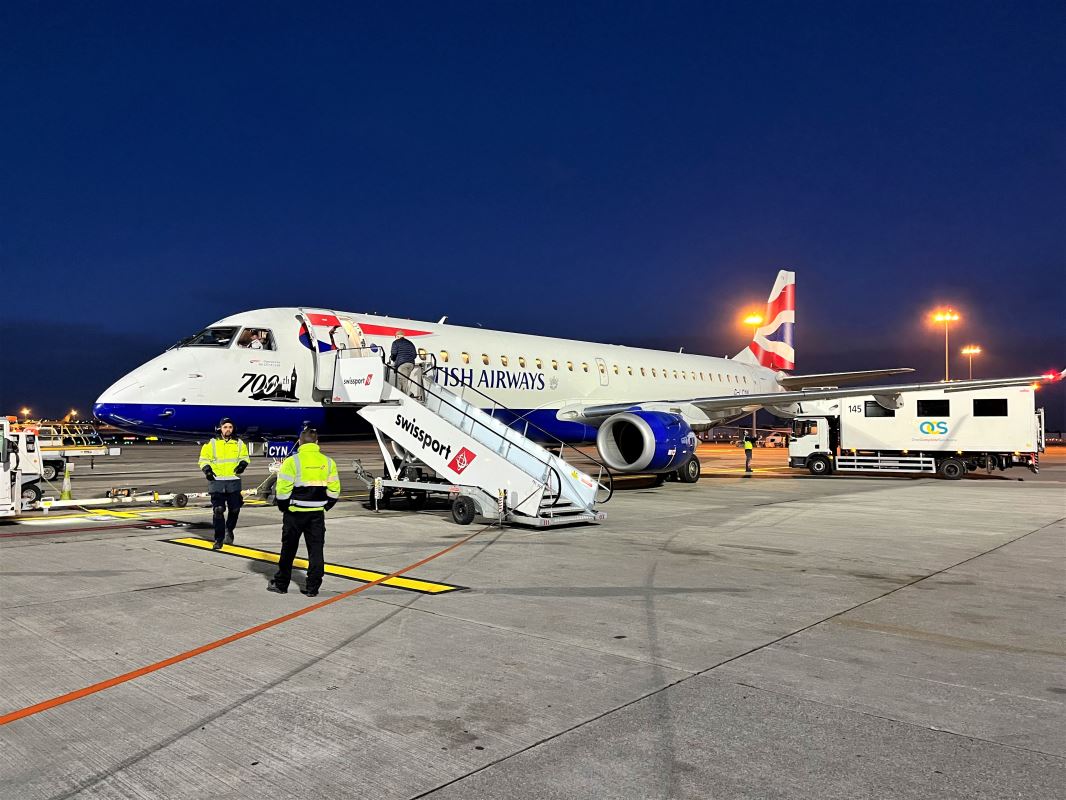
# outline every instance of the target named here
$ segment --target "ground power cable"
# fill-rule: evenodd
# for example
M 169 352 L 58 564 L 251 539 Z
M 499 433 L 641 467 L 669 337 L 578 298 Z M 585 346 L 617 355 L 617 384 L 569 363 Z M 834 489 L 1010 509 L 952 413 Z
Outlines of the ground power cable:
M 443 549 L 398 570 L 352 589 L 321 601 L 162 660 L 96 683 L 5 714 L 0 717 L 0 726 L 55 708 L 158 671 L 227 645 L 356 595 L 385 581 L 405 574 L 456 549 L 486 531 L 495 528 L 496 523 L 479 529 Z

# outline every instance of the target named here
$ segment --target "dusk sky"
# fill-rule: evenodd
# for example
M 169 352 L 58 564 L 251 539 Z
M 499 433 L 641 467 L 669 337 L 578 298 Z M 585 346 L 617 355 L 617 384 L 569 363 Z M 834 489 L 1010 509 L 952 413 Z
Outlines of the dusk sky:
M 972 341 L 983 346 L 977 376 L 1033 374 L 1066 365 L 1066 3 L 1003 3 L 380 3 L 5 3 L 0 10 L 0 263 L 4 279 L 0 404 L 6 414 L 27 403 L 40 415 L 86 409 L 103 388 L 171 343 L 234 311 L 273 305 L 302 305 L 381 313 L 557 336 L 722 355 L 735 353 L 751 338 L 734 323 L 740 308 L 763 303 L 779 268 L 797 271 L 797 372 L 912 366 L 924 380 L 943 377 L 943 337 L 923 320 L 938 303 L 952 304 L 965 318 L 952 337 L 954 369 L 966 369 L 957 347 Z M 1062 386 L 1044 394 L 1051 428 L 1064 426 Z

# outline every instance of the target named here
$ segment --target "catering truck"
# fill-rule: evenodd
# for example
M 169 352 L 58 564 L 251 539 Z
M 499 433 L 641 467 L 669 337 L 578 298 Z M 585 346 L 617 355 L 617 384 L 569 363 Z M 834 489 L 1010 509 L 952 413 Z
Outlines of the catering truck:
M 948 479 L 960 479 L 968 472 L 982 470 L 989 472 L 1020 466 L 1039 472 L 1039 455 L 1044 449 L 1044 412 L 1035 408 L 1036 389 L 1031 386 L 973 390 L 954 390 L 947 383 L 943 389 L 860 396 L 800 403 L 789 441 L 789 466 L 808 469 L 816 477 L 840 472 L 933 473 Z

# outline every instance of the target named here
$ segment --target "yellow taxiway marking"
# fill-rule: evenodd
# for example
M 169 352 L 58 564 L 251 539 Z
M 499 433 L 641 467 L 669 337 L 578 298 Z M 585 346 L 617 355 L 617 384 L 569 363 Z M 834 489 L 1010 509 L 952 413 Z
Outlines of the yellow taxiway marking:
M 380 585 L 426 594 L 436 595 L 469 588 L 405 577 L 394 577 L 384 581 Z M 334 564 L 326 563 L 324 573 L 365 583 L 369 583 L 389 574 L 381 572 Z M 278 564 L 280 557 L 278 553 L 234 545 L 224 545 L 219 552 L 248 559 Z M 211 551 L 214 543 L 210 540 L 193 537 L 166 540 L 172 543 Z M 293 563 L 295 567 L 306 570 L 308 563 L 307 559 L 296 558 Z

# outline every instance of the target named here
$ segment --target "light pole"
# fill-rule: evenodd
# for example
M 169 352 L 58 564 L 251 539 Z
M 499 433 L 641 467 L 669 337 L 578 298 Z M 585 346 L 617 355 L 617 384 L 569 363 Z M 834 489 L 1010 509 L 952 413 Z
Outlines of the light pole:
M 968 357 L 969 365 L 969 379 L 973 380 L 973 369 L 972 371 L 973 358 L 975 355 L 979 355 L 982 351 L 980 347 L 976 345 L 969 345 L 962 348 L 961 353 Z
M 945 341 L 945 382 L 949 382 L 949 354 L 948 333 L 950 323 L 959 321 L 961 317 L 958 313 L 949 308 L 934 312 L 933 321 L 944 324 Z
M 763 323 L 764 319 L 762 315 L 755 313 L 750 313 L 743 320 L 743 324 L 752 326 L 757 329 Z M 756 419 L 757 415 L 757 409 L 752 412 L 751 431 L 753 440 L 757 437 Z
M 21 413 L 25 420 L 28 420 L 32 410 L 26 407 L 21 408 Z

